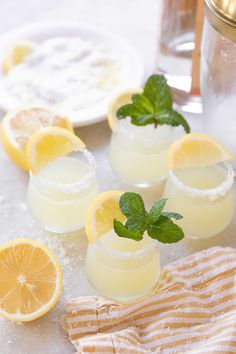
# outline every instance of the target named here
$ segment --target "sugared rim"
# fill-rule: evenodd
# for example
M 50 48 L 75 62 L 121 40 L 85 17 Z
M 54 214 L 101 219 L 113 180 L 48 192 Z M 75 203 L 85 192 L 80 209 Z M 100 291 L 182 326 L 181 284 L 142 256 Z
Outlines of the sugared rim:
M 91 182 L 94 177 L 96 168 L 96 163 L 95 159 L 93 155 L 89 150 L 85 149 L 77 152 L 84 154 L 88 162 L 89 171 L 87 173 L 83 178 L 75 182 L 66 184 L 61 183 L 53 182 L 44 177 L 40 175 L 37 176 L 42 184 L 44 184 L 48 187 L 61 190 L 62 191 L 64 191 L 68 193 L 73 193 L 78 192 L 84 189 L 86 189 Z M 31 178 L 35 178 L 36 176 L 32 174 L 31 170 L 30 172 L 30 176 Z
M 148 237 L 150 240 L 147 245 L 140 249 L 134 252 L 123 252 L 111 249 L 102 242 L 102 237 L 104 236 L 101 236 L 95 243 L 96 247 L 97 247 L 102 251 L 105 253 L 106 253 L 115 258 L 124 259 L 128 259 L 139 258 L 144 256 L 148 254 L 153 248 L 158 246 L 158 245 L 157 241 Z M 136 242 L 140 242 L 138 241 L 133 241 Z M 117 237 L 119 237 L 118 234 Z
M 227 170 L 227 174 L 225 179 L 221 184 L 216 187 L 207 189 L 200 189 L 192 187 L 189 186 L 185 184 L 180 180 L 178 178 L 174 172 L 174 170 L 170 170 L 169 173 L 170 178 L 173 183 L 177 188 L 185 193 L 189 196 L 195 198 L 193 197 L 202 198 L 207 198 L 213 201 L 225 195 L 231 188 L 233 184 L 235 174 L 232 165 L 228 162 L 222 162 L 224 166 L 225 166 Z
M 177 128 L 172 126 L 164 125 L 159 125 L 156 129 L 153 124 L 152 126 L 153 130 L 158 134 L 154 136 L 150 136 L 145 137 L 142 135 L 138 137 L 137 136 L 134 132 L 128 130 L 126 126 L 122 126 L 122 122 L 120 121 L 117 125 L 116 129 L 114 129 L 113 133 L 116 134 L 122 134 L 128 139 L 132 141 L 137 141 L 142 144 L 148 146 L 155 146 L 166 145 L 166 139 L 168 142 L 168 146 L 173 142 L 174 136 L 175 131 L 176 133 Z M 129 117 L 127 120 L 132 128 L 132 124 Z M 138 129 L 142 129 L 141 125 Z

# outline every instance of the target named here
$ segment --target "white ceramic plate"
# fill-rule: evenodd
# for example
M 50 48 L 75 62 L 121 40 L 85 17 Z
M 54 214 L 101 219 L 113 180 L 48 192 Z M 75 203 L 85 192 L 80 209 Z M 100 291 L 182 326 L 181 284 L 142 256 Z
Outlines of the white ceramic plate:
M 139 55 L 128 43 L 121 38 L 112 34 L 107 33 L 89 25 L 64 22 L 38 22 L 25 25 L 12 30 L 6 33 L 0 37 L 0 67 L 2 63 L 3 55 L 8 45 L 18 39 L 28 39 L 39 43 L 49 38 L 61 36 L 79 36 L 83 39 L 93 41 L 112 49 L 113 48 L 119 55 L 122 65 L 122 82 L 118 89 L 138 87 L 143 83 L 144 77 L 144 64 Z M 106 119 L 107 105 L 110 97 L 107 97 L 106 99 L 92 106 L 77 112 L 72 116 L 70 118 L 75 126 L 82 126 L 92 124 L 100 121 Z M 14 107 L 9 107 L 3 97 L 0 97 L 0 108 L 6 112 Z M 0 71 L 0 80 L 3 75 Z

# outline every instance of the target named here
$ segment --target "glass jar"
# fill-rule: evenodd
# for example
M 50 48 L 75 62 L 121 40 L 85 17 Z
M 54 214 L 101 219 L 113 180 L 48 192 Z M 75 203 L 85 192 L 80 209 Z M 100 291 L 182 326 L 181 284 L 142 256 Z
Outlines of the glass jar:
M 206 10 L 206 15 L 203 32 L 202 47 L 201 70 L 201 88 L 204 118 L 204 129 L 224 143 L 230 149 L 232 153 L 236 154 L 236 59 L 236 0 L 205 0 Z
M 172 87 L 175 102 L 180 109 L 187 112 L 197 113 L 201 113 L 201 105 L 199 95 L 190 94 L 192 81 L 192 58 L 195 45 L 195 31 L 197 16 L 198 0 L 165 0 L 163 3 L 162 25 L 161 30 L 159 54 L 158 60 L 159 64 L 158 70 L 164 74 L 168 80 L 168 84 Z

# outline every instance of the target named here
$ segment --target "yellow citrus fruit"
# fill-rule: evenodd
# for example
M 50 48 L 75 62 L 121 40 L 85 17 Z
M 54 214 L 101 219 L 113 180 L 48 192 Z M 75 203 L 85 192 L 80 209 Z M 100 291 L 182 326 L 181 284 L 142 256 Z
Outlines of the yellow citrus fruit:
M 30 169 L 33 174 L 37 173 L 39 170 L 49 162 L 54 160 L 59 157 L 64 156 L 74 151 L 80 151 L 85 149 L 85 145 L 76 135 L 69 131 L 65 129 L 57 127 L 45 127 L 47 128 L 42 128 L 35 132 L 30 138 L 27 145 L 26 150 L 26 155 L 28 163 Z
M 191 133 L 185 135 L 174 143 L 172 145 L 169 150 L 168 159 L 169 169 L 183 169 L 193 167 L 203 167 L 212 164 L 218 163 L 223 161 L 232 160 L 233 157 L 225 146 L 212 137 L 205 133 Z
M 27 238 L 20 238 L 9 242 L 0 247 L 0 315 L 10 320 L 19 321 L 30 321 L 40 317 L 49 311 L 55 305 L 59 298 L 62 290 L 62 272 L 57 259 L 50 249 L 46 246 L 37 241 Z
M 73 132 L 73 128 L 71 122 L 67 118 L 54 113 L 48 109 L 35 107 L 33 108 L 28 108 L 19 110 L 15 110 L 8 113 L 6 115 L 3 119 L 0 126 L 0 131 L 1 141 L 4 148 L 10 159 L 18 166 L 27 171 L 29 168 L 26 158 L 25 152 L 27 143 L 32 134 L 39 129 L 43 127 L 51 126 L 55 126 L 63 128 Z
M 121 213 L 119 206 L 119 200 L 121 196 L 124 192 L 118 191 L 106 191 L 96 196 L 88 209 L 87 209 L 85 225 L 85 231 L 89 242 L 94 242 L 100 237 L 106 233 L 113 228 L 113 224 L 114 218 L 122 222 L 127 218 Z
M 128 89 L 122 92 L 117 95 L 112 99 L 110 101 L 108 105 L 108 124 L 113 131 L 119 121 L 117 117 L 116 116 L 117 111 L 122 105 L 130 103 L 132 95 L 137 94 L 139 94 L 143 92 L 143 89 L 141 88 L 138 88 L 134 89 Z
M 25 58 L 28 54 L 32 52 L 34 45 L 31 41 L 22 39 L 17 41 L 10 46 L 7 50 L 3 59 L 2 65 L 2 69 L 5 74 L 8 74 L 11 69 L 15 66 L 23 62 Z

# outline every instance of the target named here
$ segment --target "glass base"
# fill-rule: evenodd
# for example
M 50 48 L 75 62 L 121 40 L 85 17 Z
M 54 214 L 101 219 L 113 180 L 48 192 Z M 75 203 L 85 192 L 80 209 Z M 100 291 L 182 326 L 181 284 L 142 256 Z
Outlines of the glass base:
M 64 229 L 55 227 L 45 226 L 42 225 L 43 228 L 47 231 L 52 232 L 50 233 L 64 234 L 73 232 L 82 230 L 85 227 L 83 226 L 77 226 L 72 228 Z
M 185 112 L 196 114 L 201 114 L 202 112 L 202 103 L 201 96 L 199 95 L 192 95 L 190 94 L 191 82 L 191 77 L 189 76 L 173 75 L 168 74 L 163 71 L 162 73 L 164 74 L 167 79 L 168 83 L 171 87 L 173 92 L 174 102 L 178 109 L 179 109 Z
M 229 221 L 226 225 L 227 226 L 225 226 L 216 233 L 208 235 L 208 236 L 201 237 L 194 235 L 185 234 L 185 238 L 188 239 L 194 240 L 195 241 L 211 239 L 212 238 L 218 236 L 228 228 L 231 223 L 232 217 L 231 217 Z
M 167 178 L 167 175 L 160 179 L 152 182 L 138 182 L 127 180 L 119 176 L 121 179 L 122 183 L 127 185 L 130 186 L 142 189 L 151 188 L 158 185 L 162 184 Z
M 196 114 L 201 114 L 202 112 L 202 108 L 201 97 L 199 96 L 194 95 L 190 95 L 189 92 L 177 89 L 172 87 L 174 102 L 178 109 L 182 110 L 184 112 Z
M 122 303 L 130 302 L 140 300 L 140 299 L 145 297 L 154 291 L 154 290 L 157 286 L 159 280 L 159 276 L 156 283 L 156 284 L 150 288 L 140 293 L 128 296 L 111 296 L 111 295 L 100 292 L 99 291 L 100 295 L 112 300 L 115 301 Z M 88 275 L 87 273 L 87 278 L 91 286 L 97 291 L 98 291 L 94 285 L 90 280 Z

